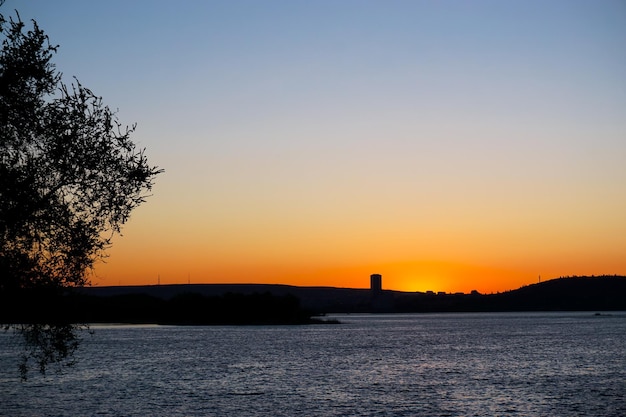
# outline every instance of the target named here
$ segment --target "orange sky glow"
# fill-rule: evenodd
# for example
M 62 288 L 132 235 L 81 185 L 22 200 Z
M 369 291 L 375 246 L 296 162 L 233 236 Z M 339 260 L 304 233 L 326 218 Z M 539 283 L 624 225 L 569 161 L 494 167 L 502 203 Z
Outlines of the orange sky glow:
M 74 76 L 116 111 L 122 125 L 138 124 L 132 137 L 151 163 L 163 169 L 151 195 L 114 239 L 105 263 L 98 263 L 89 277 L 92 285 L 215 283 L 258 283 L 367 288 L 370 274 L 381 273 L 385 290 L 496 293 L 560 276 L 626 274 L 626 6 L 622 0 L 594 2 L 573 0 L 507 2 L 493 1 L 270 1 L 260 2 L 214 1 L 163 2 L 5 1 L 4 9 L 18 8 L 23 21 L 35 20 L 59 49 L 53 60 L 67 82 Z

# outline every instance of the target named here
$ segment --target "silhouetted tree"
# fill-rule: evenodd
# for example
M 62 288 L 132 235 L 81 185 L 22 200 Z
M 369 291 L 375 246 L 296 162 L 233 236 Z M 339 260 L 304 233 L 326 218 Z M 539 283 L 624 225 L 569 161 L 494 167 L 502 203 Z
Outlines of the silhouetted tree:
M 51 60 L 57 49 L 34 21 L 28 30 L 16 11 L 16 18 L 6 18 L 0 13 L 0 36 L 2 43 L 0 54 L 0 301 L 9 299 L 17 292 L 36 289 L 54 292 L 88 284 L 87 273 L 110 245 L 112 237 L 128 219 L 132 210 L 144 201 L 160 169 L 148 165 L 144 150 L 138 150 L 129 137 L 135 127 L 122 127 L 113 112 L 92 92 L 76 80 L 69 86 L 64 83 Z M 3 326 L 20 331 L 30 350 L 25 357 L 21 368 L 26 371 L 29 358 L 35 359 L 43 372 L 47 364 L 69 359 L 75 346 L 77 325 L 58 321 L 53 323 L 10 323 Z

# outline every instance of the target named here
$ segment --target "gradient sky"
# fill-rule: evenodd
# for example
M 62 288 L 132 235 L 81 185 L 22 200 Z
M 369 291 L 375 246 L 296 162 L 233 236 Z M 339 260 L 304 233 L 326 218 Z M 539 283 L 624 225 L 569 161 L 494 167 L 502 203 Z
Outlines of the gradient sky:
M 286 0 L 282 1 L 91 1 L 7 0 L 2 9 L 7 16 L 16 8 L 24 21 L 35 18 L 59 49 L 54 61 L 68 83 L 73 75 L 116 110 L 122 124 L 138 123 L 133 141 L 146 149 L 150 162 L 164 169 L 148 201 L 136 210 L 93 277 L 93 285 L 246 282 L 367 288 L 371 272 L 383 274 L 383 289 L 500 292 L 562 275 L 626 274 L 626 3 L 622 1 L 419 1 Z

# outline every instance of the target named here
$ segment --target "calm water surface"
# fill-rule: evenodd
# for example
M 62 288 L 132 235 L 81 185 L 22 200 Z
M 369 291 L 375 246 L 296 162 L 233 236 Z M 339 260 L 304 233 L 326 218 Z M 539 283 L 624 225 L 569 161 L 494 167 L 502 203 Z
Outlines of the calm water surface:
M 93 336 L 86 334 L 77 357 L 78 363 L 65 374 L 42 377 L 34 373 L 25 384 L 19 381 L 16 365 L 17 357 L 10 334 L 0 334 L 0 416 L 423 416 L 626 416 L 626 313 L 596 316 L 592 313 L 493 313 L 487 314 L 377 315 L 340 315 L 341 325 L 237 327 L 95 326 Z

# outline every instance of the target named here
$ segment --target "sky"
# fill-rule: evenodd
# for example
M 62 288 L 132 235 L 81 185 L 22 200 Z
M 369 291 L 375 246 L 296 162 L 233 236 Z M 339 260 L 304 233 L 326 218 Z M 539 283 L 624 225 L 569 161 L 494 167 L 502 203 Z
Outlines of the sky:
M 496 293 L 560 276 L 626 274 L 626 3 L 622 1 L 500 1 L 368 0 L 160 1 L 6 0 L 1 12 L 10 16 L 16 8 L 25 22 L 33 18 L 59 48 L 53 60 L 68 84 L 74 76 L 116 111 L 122 125 L 138 124 L 132 137 L 153 164 L 163 169 L 148 200 L 136 210 L 90 278 L 93 285 L 204 283 L 258 283 L 367 288 L 370 274 L 382 273 L 384 290 Z

